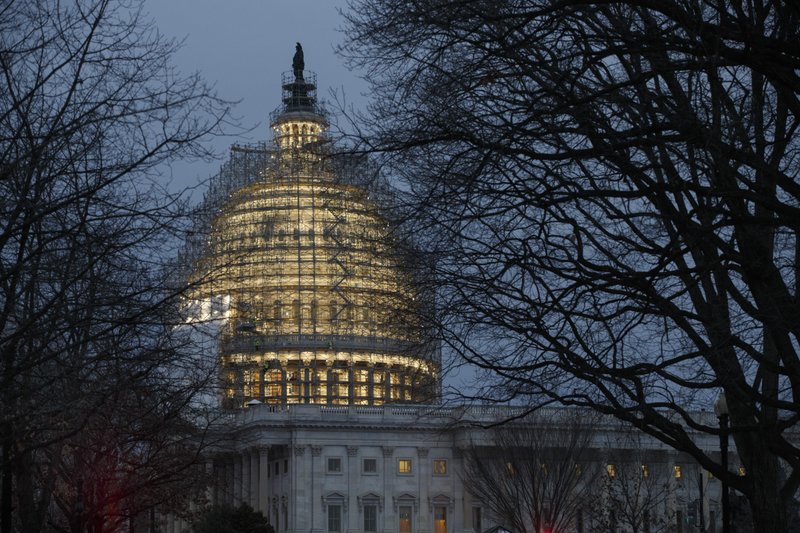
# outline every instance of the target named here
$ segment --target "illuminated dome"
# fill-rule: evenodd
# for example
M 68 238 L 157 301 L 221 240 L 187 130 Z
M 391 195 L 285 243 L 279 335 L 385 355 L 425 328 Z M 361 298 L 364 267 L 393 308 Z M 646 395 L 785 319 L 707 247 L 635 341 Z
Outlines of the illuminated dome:
M 233 146 L 230 159 L 215 179 L 203 205 L 209 222 L 191 276 L 195 306 L 203 317 L 221 320 L 220 350 L 224 405 L 235 408 L 254 400 L 269 403 L 302 403 L 379 405 L 390 402 L 430 402 L 438 399 L 440 366 L 438 350 L 425 340 L 422 300 L 416 292 L 407 259 L 390 237 L 390 226 L 382 216 L 376 200 L 379 191 L 359 184 L 368 183 L 369 168 L 364 159 L 333 155 L 325 135 L 328 124 L 316 101 L 314 74 L 296 70 L 283 76 L 283 105 L 271 115 L 276 145 Z

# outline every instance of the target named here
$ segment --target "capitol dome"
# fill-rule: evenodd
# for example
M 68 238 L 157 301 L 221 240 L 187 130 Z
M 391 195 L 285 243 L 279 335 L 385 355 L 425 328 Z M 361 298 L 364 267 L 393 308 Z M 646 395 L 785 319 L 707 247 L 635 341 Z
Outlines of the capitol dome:
M 328 123 L 316 99 L 315 75 L 298 69 L 283 76 L 283 104 L 271 115 L 274 145 L 232 146 L 230 159 L 215 178 L 198 215 L 207 221 L 201 242 L 195 242 L 191 280 L 193 306 L 202 318 L 222 322 L 219 340 L 223 405 L 238 408 L 254 400 L 265 403 L 285 404 L 298 403 L 379 405 L 392 402 L 430 402 L 438 400 L 440 366 L 438 349 L 426 338 L 425 317 L 430 301 L 417 292 L 408 252 L 392 238 L 391 226 L 381 214 L 380 191 L 371 183 L 369 166 L 364 158 L 335 154 L 326 135 Z

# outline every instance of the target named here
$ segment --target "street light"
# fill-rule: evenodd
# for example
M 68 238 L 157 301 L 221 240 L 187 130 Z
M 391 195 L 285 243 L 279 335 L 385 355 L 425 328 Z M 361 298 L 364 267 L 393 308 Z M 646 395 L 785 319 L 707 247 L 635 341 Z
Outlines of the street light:
M 727 481 L 728 465 L 728 445 L 729 413 L 725 393 L 721 392 L 715 403 L 714 408 L 716 414 L 719 420 L 720 430 L 720 438 L 721 464 L 723 472 L 723 476 L 721 476 L 722 504 L 722 511 L 723 533 L 730 533 L 730 507 Z

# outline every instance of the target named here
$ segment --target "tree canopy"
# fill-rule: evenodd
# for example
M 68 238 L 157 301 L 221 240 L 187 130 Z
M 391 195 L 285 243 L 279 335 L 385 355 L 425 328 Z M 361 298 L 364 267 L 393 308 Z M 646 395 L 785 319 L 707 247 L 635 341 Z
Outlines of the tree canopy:
M 158 174 L 159 165 L 178 157 L 209 156 L 200 139 L 219 130 L 229 108 L 197 75 L 181 75 L 170 63 L 177 44 L 162 37 L 142 13 L 142 3 L 134 0 L 0 1 L 0 446 L 2 450 L 1 531 L 55 529 L 90 531 L 114 530 L 146 509 L 174 503 L 176 494 L 190 495 L 203 438 L 202 405 L 195 400 L 213 375 L 213 368 L 198 359 L 190 333 L 177 329 L 180 288 L 171 279 L 171 261 L 183 223 L 183 196 L 170 192 Z
M 422 243 L 434 265 L 441 338 L 463 358 L 486 371 L 477 398 L 528 403 L 532 408 L 552 402 L 588 406 L 627 421 L 692 457 L 749 499 L 758 531 L 787 531 L 787 509 L 800 484 L 800 447 L 796 436 L 800 404 L 800 303 L 797 290 L 800 253 L 800 136 L 800 19 L 797 3 L 774 0 L 671 0 L 655 2 L 506 0 L 381 0 L 351 2 L 343 52 L 372 82 L 372 106 L 360 120 L 359 149 L 376 153 L 397 184 L 409 233 Z M 718 456 L 700 444 L 699 435 L 719 435 L 716 419 L 707 414 L 721 390 L 727 395 L 732 435 L 748 476 L 722 472 Z

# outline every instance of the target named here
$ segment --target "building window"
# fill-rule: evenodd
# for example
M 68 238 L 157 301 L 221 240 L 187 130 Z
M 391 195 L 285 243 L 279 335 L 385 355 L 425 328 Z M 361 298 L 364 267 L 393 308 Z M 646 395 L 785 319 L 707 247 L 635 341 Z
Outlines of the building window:
M 677 465 L 676 464 L 673 468 L 673 474 L 675 479 L 681 479 L 682 475 L 682 473 L 681 466 Z
M 608 477 L 615 478 L 617 474 L 616 465 L 614 464 L 607 464 L 606 470 L 607 470 Z
M 400 506 L 398 511 L 399 527 L 399 533 L 413 533 L 412 526 L 412 506 Z
M 279 473 L 279 463 L 277 462 L 275 462 L 273 466 L 273 471 L 275 476 L 277 476 Z
M 649 469 L 648 465 L 644 464 L 642 464 L 641 467 L 642 476 L 646 478 L 649 477 Z
M 295 323 L 302 323 L 301 301 L 296 299 L 292 301 L 292 317 Z
M 288 459 L 284 459 L 283 464 L 283 473 L 288 475 L 289 465 Z
M 473 530 L 477 533 L 482 533 L 483 529 L 482 526 L 482 509 L 479 507 L 472 507 L 472 520 Z
M 433 471 L 434 475 L 447 475 L 447 460 L 443 459 L 435 459 L 433 462 Z
M 363 527 L 365 533 L 373 533 L 377 532 L 377 505 L 365 505 L 363 509 L 363 516 L 364 520 Z
M 447 533 L 447 506 L 434 506 L 434 533 Z
M 328 532 L 335 533 L 341 532 L 341 525 L 342 521 L 341 506 L 339 505 L 327 505 L 328 528 Z
M 341 473 L 342 469 L 341 458 L 337 457 L 327 457 L 327 473 Z
M 365 474 L 373 474 L 377 473 L 377 460 L 374 458 L 364 458 L 362 464 L 362 472 Z
M 403 474 L 408 474 L 412 473 L 412 461 L 409 459 L 398 459 L 398 473 Z

